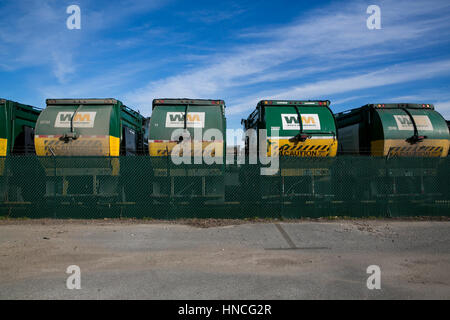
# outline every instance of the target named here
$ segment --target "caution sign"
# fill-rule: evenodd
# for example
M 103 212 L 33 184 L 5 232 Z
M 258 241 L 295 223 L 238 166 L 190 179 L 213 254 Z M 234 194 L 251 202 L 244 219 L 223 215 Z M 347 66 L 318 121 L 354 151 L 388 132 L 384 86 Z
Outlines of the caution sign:
M 376 140 L 371 142 L 371 153 L 373 156 L 406 157 L 447 157 L 449 150 L 450 140 L 446 139 L 425 139 L 421 142 L 412 145 L 404 139 L 388 139 L 384 140 Z
M 268 156 L 279 154 L 281 156 L 306 157 L 335 157 L 337 152 L 337 143 L 335 139 L 332 138 L 328 139 L 309 139 L 303 142 L 290 142 L 289 139 L 268 139 Z
M 388 154 L 391 156 L 414 157 L 439 157 L 443 154 L 444 148 L 439 146 L 416 146 L 414 147 L 391 147 Z

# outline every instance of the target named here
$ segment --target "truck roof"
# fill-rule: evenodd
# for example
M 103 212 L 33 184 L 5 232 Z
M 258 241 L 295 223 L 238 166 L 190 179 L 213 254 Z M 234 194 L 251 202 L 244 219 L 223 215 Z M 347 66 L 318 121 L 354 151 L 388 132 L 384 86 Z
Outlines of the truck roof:
M 269 106 L 279 106 L 296 105 L 309 106 L 307 105 L 320 106 L 329 106 L 331 101 L 327 100 L 262 100 L 258 102 L 258 105 Z
M 225 106 L 225 102 L 222 100 L 218 99 L 212 100 L 214 99 L 200 99 L 178 98 L 161 98 L 159 99 L 154 99 L 153 101 L 152 108 L 153 110 L 155 106 L 174 105 L 192 105 L 213 106 L 221 105 Z
M 102 99 L 93 98 L 90 98 L 86 99 L 46 99 L 46 104 L 49 105 L 71 105 L 75 104 L 82 105 L 101 105 L 103 104 L 108 105 L 115 104 L 119 102 L 121 102 L 117 100 L 112 98 Z
M 33 112 L 35 112 L 40 113 L 42 109 L 37 107 L 25 104 L 11 100 L 0 98 L 0 104 L 6 104 L 8 101 L 16 105 L 16 107 L 20 108 L 23 110 L 25 109 L 30 110 Z
M 291 106 L 300 106 L 304 107 L 313 106 L 320 106 L 329 107 L 331 101 L 327 100 L 260 100 L 257 105 L 256 109 L 245 119 L 241 119 L 241 124 L 243 124 L 247 121 L 251 122 L 255 118 L 259 112 L 259 107 L 264 106 L 262 107 L 269 106 L 271 107 L 276 106 L 282 107 Z
M 392 109 L 401 108 L 422 109 L 429 109 L 434 110 L 434 106 L 433 104 L 429 104 L 405 103 L 379 103 L 375 104 L 367 104 L 362 107 L 379 108 Z
M 80 98 L 76 99 L 72 98 L 68 98 L 66 99 L 46 99 L 47 106 L 76 105 L 119 105 L 122 111 L 127 113 L 136 118 L 140 118 L 144 119 L 144 118 L 139 111 L 136 111 L 125 105 L 119 100 L 112 98 Z
M 415 109 L 423 109 L 434 110 L 434 105 L 432 104 L 426 104 L 404 103 L 376 103 L 374 104 L 367 104 L 363 106 L 356 108 L 344 111 L 336 114 L 336 117 L 344 117 L 348 115 L 350 116 L 353 114 L 358 113 L 365 109 L 381 109 L 379 110 L 388 109 L 398 109 L 402 108 Z

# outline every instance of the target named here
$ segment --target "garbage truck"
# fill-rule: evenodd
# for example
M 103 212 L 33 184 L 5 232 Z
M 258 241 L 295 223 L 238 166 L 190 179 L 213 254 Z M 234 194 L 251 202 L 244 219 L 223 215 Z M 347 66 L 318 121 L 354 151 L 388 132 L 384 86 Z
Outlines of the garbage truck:
M 208 202 L 224 200 L 224 160 L 226 144 L 226 134 L 225 101 L 217 99 L 161 98 L 153 100 L 151 117 L 149 123 L 149 138 L 148 143 L 153 172 L 153 179 L 150 193 L 155 201 L 184 202 Z
M 45 196 L 74 200 L 82 203 L 83 199 L 111 201 L 115 199 L 126 200 L 126 190 L 135 190 L 126 185 L 120 185 L 120 176 L 125 177 L 136 173 L 134 169 L 120 163 L 130 156 L 142 155 L 147 152 L 147 143 L 144 139 L 146 127 L 146 118 L 138 112 L 124 105 L 121 101 L 112 98 L 100 99 L 46 99 L 47 106 L 42 112 L 37 120 L 35 139 L 36 152 L 45 170 L 46 180 Z M 123 179 L 131 183 L 132 179 Z
M 252 150 L 255 151 L 254 144 L 257 143 L 258 159 L 261 159 L 261 152 L 267 156 L 279 156 L 279 169 L 271 175 L 263 176 L 255 172 L 253 176 L 248 176 L 248 169 L 243 183 L 254 183 L 254 188 L 248 188 L 259 192 L 251 192 L 263 200 L 274 199 L 278 200 L 288 199 L 292 201 L 322 198 L 332 196 L 332 190 L 330 182 L 330 171 L 331 161 L 337 154 L 338 138 L 334 116 L 330 108 L 330 100 L 261 100 L 248 118 L 241 121 L 245 132 L 245 149 L 250 161 Z M 266 139 L 260 139 L 262 134 L 266 135 Z M 264 161 L 259 161 L 260 165 L 264 165 Z
M 33 194 L 36 180 L 35 173 L 31 170 L 33 161 L 32 157 L 16 157 L 19 156 L 31 156 L 35 154 L 34 139 L 34 131 L 37 119 L 41 110 L 35 107 L 10 100 L 0 98 L 0 195 L 0 199 L 10 203 L 16 203 L 23 202 L 28 199 L 30 194 Z
M 446 121 L 435 109 L 433 104 L 399 103 L 371 103 L 364 106 L 337 114 L 336 119 L 338 128 L 339 142 L 338 152 L 339 156 L 366 156 L 360 160 L 366 163 L 365 170 L 373 173 L 363 175 L 369 178 L 368 182 L 358 178 L 359 174 L 350 168 L 347 170 L 348 180 L 356 182 L 342 188 L 357 188 L 359 192 L 350 192 L 369 199 L 401 197 L 408 199 L 425 199 L 427 195 L 436 196 L 441 192 L 439 186 L 435 183 L 441 163 L 441 159 L 448 156 L 450 141 L 450 134 Z
M 34 141 L 34 130 L 37 119 L 40 113 L 40 110 L 32 106 L 23 104 L 13 101 L 4 99 L 0 99 L 0 120 L 1 124 L 0 129 L 0 157 L 23 154 L 35 154 Z

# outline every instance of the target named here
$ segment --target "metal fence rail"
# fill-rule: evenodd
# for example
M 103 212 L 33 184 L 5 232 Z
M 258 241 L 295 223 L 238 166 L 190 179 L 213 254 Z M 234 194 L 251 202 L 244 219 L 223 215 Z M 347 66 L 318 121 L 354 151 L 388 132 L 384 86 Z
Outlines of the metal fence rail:
M 0 159 L 0 216 L 39 218 L 47 217 L 60 218 L 107 218 L 127 217 L 165 219 L 188 218 L 288 218 L 342 216 L 356 217 L 381 216 L 450 216 L 450 160 L 446 158 L 379 158 L 346 156 L 333 158 L 314 159 L 296 158 L 280 158 L 279 169 L 274 175 L 261 175 L 261 166 L 248 164 L 208 165 L 204 164 L 176 165 L 167 157 L 128 156 L 120 157 L 54 157 L 13 156 Z

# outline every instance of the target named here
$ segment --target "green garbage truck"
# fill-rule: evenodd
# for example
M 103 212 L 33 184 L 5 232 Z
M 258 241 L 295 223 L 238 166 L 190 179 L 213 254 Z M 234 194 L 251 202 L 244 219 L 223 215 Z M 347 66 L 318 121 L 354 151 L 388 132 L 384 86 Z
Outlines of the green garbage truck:
M 37 155 L 41 157 L 41 162 L 44 166 L 47 179 L 45 196 L 50 197 L 100 197 L 107 199 L 118 197 L 123 200 L 125 196 L 126 185 L 119 188 L 119 176 L 126 176 L 133 173 L 133 169 L 126 166 L 121 167 L 121 162 L 128 156 L 141 155 L 147 152 L 147 143 L 144 139 L 147 126 L 145 117 L 124 105 L 121 101 L 111 98 L 105 99 L 46 99 L 47 106 L 40 115 L 36 127 L 35 143 Z
M 410 103 L 384 104 L 368 104 L 359 108 L 337 114 L 336 118 L 338 126 L 339 140 L 338 154 L 346 154 L 396 157 L 410 157 L 414 156 L 427 157 L 446 157 L 449 150 L 450 135 L 446 121 L 434 108 L 433 104 L 414 104 Z
M 0 129 L 0 157 L 3 157 L 15 154 L 35 154 L 34 141 L 34 130 L 37 119 L 41 111 L 35 107 L 4 99 L 0 99 L 0 120 L 1 124 Z
M 35 173 L 31 171 L 33 166 L 28 165 L 33 161 L 32 157 L 15 157 L 18 156 L 35 155 L 34 138 L 34 131 L 36 122 L 41 110 L 32 106 L 5 99 L 0 99 L 0 195 L 0 199 L 10 203 L 23 203 L 33 191 Z M 14 160 L 10 158 L 14 156 Z
M 172 201 L 214 201 L 224 198 L 224 160 L 226 144 L 226 133 L 225 102 L 221 100 L 195 99 L 181 98 L 169 99 L 153 99 L 152 114 L 149 124 L 149 154 L 152 160 L 153 174 L 153 183 L 150 192 L 155 200 L 168 199 Z M 174 160 L 174 155 L 185 158 L 180 164 Z
M 365 198 L 404 198 L 408 200 L 421 201 L 425 199 L 427 195 L 437 195 L 441 192 L 439 186 L 435 183 L 442 160 L 448 155 L 450 142 L 450 134 L 446 121 L 435 109 L 433 104 L 397 103 L 376 103 L 336 114 L 336 119 L 338 127 L 339 142 L 338 153 L 340 157 L 357 155 L 366 156 L 366 170 L 371 172 L 370 181 L 362 181 L 358 178 L 359 174 L 351 169 L 347 170 L 348 177 L 347 181 L 354 181 L 347 188 L 357 188 L 359 192 L 348 192 L 352 194 L 358 194 Z M 395 162 L 390 160 L 396 158 Z
M 246 132 L 245 145 L 246 153 L 250 155 L 252 148 L 252 136 L 249 131 L 254 130 L 253 143 L 257 142 L 257 151 L 265 147 L 260 145 L 260 130 L 265 130 L 267 139 L 267 156 L 279 156 L 279 162 L 280 170 L 272 176 L 261 177 L 257 174 L 242 178 L 248 180 L 243 183 L 253 183 L 254 187 L 249 190 L 261 190 L 258 196 L 263 199 L 287 199 L 294 201 L 298 199 L 304 199 L 331 196 L 330 175 L 330 167 L 332 160 L 337 155 L 337 131 L 334 116 L 329 106 L 330 100 L 261 100 L 248 118 L 241 121 Z

